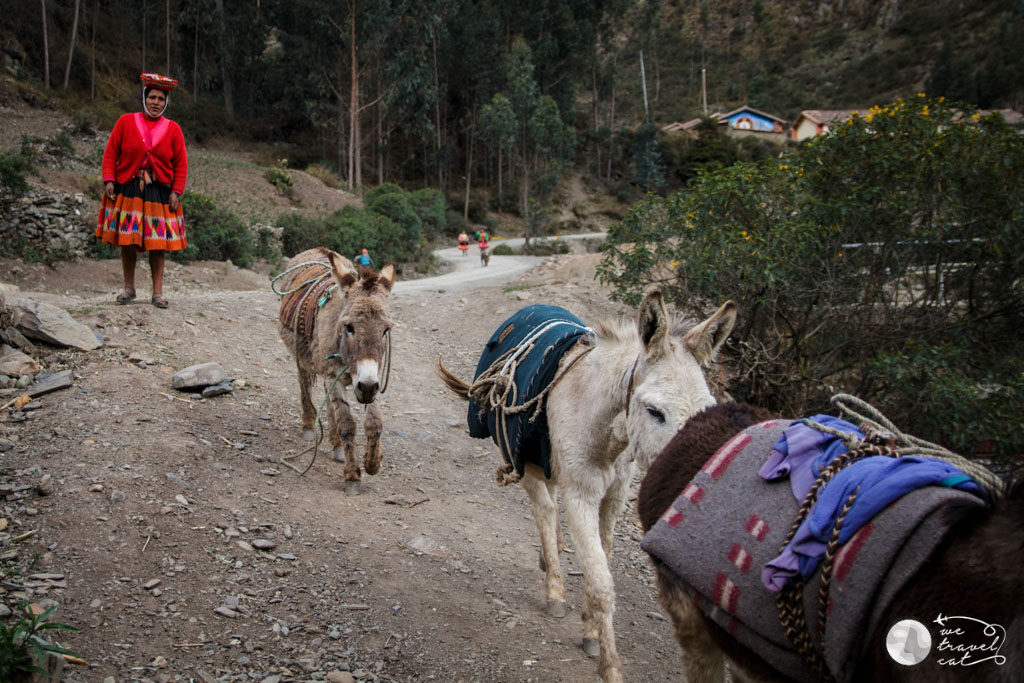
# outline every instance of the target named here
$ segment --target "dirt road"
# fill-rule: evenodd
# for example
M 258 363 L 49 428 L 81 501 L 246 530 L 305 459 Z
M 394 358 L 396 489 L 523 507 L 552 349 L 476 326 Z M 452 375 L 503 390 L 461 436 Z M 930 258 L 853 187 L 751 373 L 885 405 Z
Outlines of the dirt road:
M 465 405 L 444 391 L 433 370 L 438 355 L 463 376 L 470 376 L 483 343 L 504 318 L 528 302 L 558 303 L 589 320 L 619 311 L 593 279 L 595 255 L 577 255 L 532 262 L 504 283 L 402 282 L 392 295 L 394 361 L 389 392 L 381 400 L 385 420 L 383 469 L 354 497 L 341 492 L 341 467 L 323 451 L 304 477 L 282 465 L 279 458 L 302 452 L 295 367 L 275 331 L 277 303 L 265 277 L 216 262 L 170 267 L 165 290 L 172 307 L 161 311 L 150 305 L 145 285 L 135 305 L 114 306 L 119 277 L 116 262 L 82 262 L 59 267 L 0 262 L 23 296 L 40 296 L 63 306 L 106 338 L 106 346 L 93 352 L 51 351 L 45 361 L 48 369 L 75 368 L 75 386 L 43 397 L 23 422 L 0 422 L 0 431 L 14 446 L 0 455 L 0 484 L 29 487 L 2 502 L 8 535 L 0 550 L 7 581 L 3 602 L 11 604 L 19 597 L 59 603 L 57 619 L 83 629 L 61 640 L 88 662 L 65 669 L 65 681 L 419 681 L 596 681 L 596 664 L 580 649 L 582 577 L 571 553 L 564 555 L 570 616 L 561 620 L 547 618 L 534 524 L 521 487 L 498 488 L 493 479 L 500 457 L 490 441 L 470 439 L 465 430 Z M 682 679 L 669 624 L 661 617 L 631 502 L 618 528 L 618 546 L 612 562 L 618 596 L 615 625 L 628 681 L 677 681 Z M 180 368 L 205 361 L 218 361 L 241 387 L 227 395 L 201 401 L 170 389 L 170 376 Z M 52 477 L 53 493 L 42 497 L 33 487 L 44 474 Z M 29 531 L 35 533 L 18 545 L 9 539 Z

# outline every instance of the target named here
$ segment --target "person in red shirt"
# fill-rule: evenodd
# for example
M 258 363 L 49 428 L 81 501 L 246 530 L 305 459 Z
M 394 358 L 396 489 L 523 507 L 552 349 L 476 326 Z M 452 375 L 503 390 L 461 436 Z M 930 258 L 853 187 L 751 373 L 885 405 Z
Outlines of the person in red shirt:
M 183 135 L 178 124 L 164 117 L 170 91 L 177 85 L 177 81 L 154 73 L 144 73 L 140 75 L 143 85 L 143 111 L 123 114 L 115 124 L 105 149 L 102 165 L 104 189 L 95 235 L 105 243 L 119 246 L 124 278 L 124 290 L 115 300 L 120 304 L 126 304 L 136 298 L 135 269 L 138 252 L 148 251 L 153 283 L 151 301 L 154 306 L 165 308 L 169 305 L 163 294 L 165 251 L 184 250 L 187 246 L 181 201 L 187 178 L 187 154 Z

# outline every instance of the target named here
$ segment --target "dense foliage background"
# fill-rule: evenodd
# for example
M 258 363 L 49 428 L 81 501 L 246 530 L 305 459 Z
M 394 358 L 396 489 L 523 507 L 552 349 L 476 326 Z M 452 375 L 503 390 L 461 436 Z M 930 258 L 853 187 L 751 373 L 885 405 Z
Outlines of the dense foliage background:
M 994 448 L 1003 456 L 1024 453 L 1024 337 L 1024 186 L 1024 136 L 994 118 L 921 95 L 876 108 L 779 160 L 739 164 L 702 174 L 686 190 L 640 202 L 610 233 L 600 274 L 622 300 L 637 302 L 647 288 L 657 283 L 680 308 L 699 315 L 713 303 L 735 298 L 740 304 L 740 319 L 730 346 L 736 365 L 730 388 L 736 397 L 795 416 L 825 409 L 829 397 L 840 390 L 870 397 L 907 431 L 967 451 Z
M 850 2 L 761 0 L 518 0 L 44 0 L 10 4 L 0 16 L 4 68 L 0 77 L 70 95 L 74 111 L 104 130 L 118 113 L 138 105 L 137 72 L 156 69 L 182 80 L 173 96 L 175 117 L 196 142 L 227 136 L 280 145 L 287 164 L 296 169 L 322 162 L 353 188 L 393 181 L 407 187 L 432 186 L 449 195 L 485 187 L 494 206 L 527 215 L 532 198 L 542 207 L 561 171 L 570 165 L 641 191 L 679 187 L 704 163 L 760 156 L 755 150 L 707 144 L 652 150 L 647 142 L 653 129 L 709 112 L 701 101 L 704 89 L 712 111 L 747 103 L 793 121 L 800 110 L 871 106 L 920 90 L 992 108 L 1024 105 L 1024 5 L 1018 0 L 855 0 Z

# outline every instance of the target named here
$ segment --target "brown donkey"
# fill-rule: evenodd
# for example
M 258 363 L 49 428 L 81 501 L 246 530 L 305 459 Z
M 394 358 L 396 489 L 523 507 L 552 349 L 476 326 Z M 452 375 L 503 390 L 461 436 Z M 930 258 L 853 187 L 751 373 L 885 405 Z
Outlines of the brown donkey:
M 387 299 L 395 281 L 395 267 L 390 263 L 378 273 L 366 268 L 357 274 L 351 262 L 335 252 L 319 246 L 292 257 L 274 289 L 283 296 L 279 314 L 279 334 L 296 361 L 300 388 L 303 438 L 313 441 L 316 411 L 310 392 L 317 375 L 323 376 L 329 396 L 329 439 L 336 461 L 344 461 L 344 479 L 347 492 L 358 492 L 361 475 L 355 447 L 356 423 L 345 395 L 347 387 L 351 387 L 356 400 L 366 406 L 364 467 L 368 474 L 377 474 L 382 456 L 380 442 L 382 418 L 375 399 L 380 389 L 380 374 L 385 371 L 392 321 L 388 314 Z
M 852 639 L 853 653 L 845 667 L 826 669 L 821 676 L 806 675 L 799 678 L 844 681 L 1017 681 L 1024 666 L 1024 621 L 1020 602 L 1024 591 L 1024 480 L 1019 476 L 992 505 L 950 503 L 935 515 L 949 528 L 913 574 L 896 578 L 892 570 L 868 565 L 863 570 L 882 576 L 880 588 L 868 605 L 881 613 L 863 631 L 838 634 Z M 638 511 L 645 533 L 663 518 L 683 530 L 698 514 L 697 509 L 715 495 L 728 494 L 734 489 L 702 489 L 694 477 L 720 467 L 737 433 L 773 418 L 765 410 L 732 402 L 712 407 L 692 417 L 657 457 L 644 478 L 638 497 Z M 676 573 L 661 562 L 656 562 L 659 602 L 672 619 L 688 683 L 725 682 L 727 662 L 734 681 L 774 681 L 793 680 L 739 640 L 743 629 L 734 630 L 735 618 L 724 627 L 705 614 L 705 609 L 720 618 L 731 609 L 722 596 L 692 598 Z M 905 630 L 900 643 L 899 630 L 904 620 L 914 620 L 915 642 Z M 906 520 L 896 502 L 886 510 L 894 521 Z M 870 544 L 865 540 L 849 554 L 862 557 Z M 754 596 L 735 591 L 736 605 L 753 600 Z M 730 553 L 729 561 L 744 566 L 745 553 Z M 914 666 L 897 660 L 916 648 Z M 687 534 L 715 533 L 704 527 L 690 526 Z M 839 606 L 829 597 L 830 622 Z M 712 558 L 693 557 L 693 565 L 707 564 Z M 733 495 L 733 505 L 741 507 L 751 504 Z M 725 565 L 728 572 L 736 572 L 736 566 Z M 839 563 L 846 546 L 835 556 Z M 847 546 L 857 546 L 856 535 Z M 750 567 L 760 576 L 760 565 Z

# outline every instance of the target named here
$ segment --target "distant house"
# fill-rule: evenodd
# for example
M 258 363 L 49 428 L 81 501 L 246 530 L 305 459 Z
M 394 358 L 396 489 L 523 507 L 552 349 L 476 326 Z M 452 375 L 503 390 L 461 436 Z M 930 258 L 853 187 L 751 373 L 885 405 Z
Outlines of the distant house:
M 828 132 L 831 126 L 838 122 L 843 122 L 851 118 L 855 114 L 863 116 L 870 112 L 866 109 L 845 109 L 841 110 L 805 110 L 801 112 L 790 130 L 790 138 L 797 141 L 824 134 Z
M 727 126 L 727 131 L 730 136 L 739 137 L 750 135 L 762 136 L 780 142 L 785 142 L 785 120 L 770 114 L 758 110 L 748 106 L 744 106 L 725 113 L 712 113 L 709 118 L 718 122 L 719 125 Z M 684 122 L 674 122 L 663 127 L 662 131 L 667 133 L 680 134 L 694 133 L 702 121 L 701 117 Z
M 738 131 L 746 131 L 758 133 L 783 133 L 786 120 L 758 110 L 748 106 L 743 106 L 728 112 L 715 115 L 721 124 L 727 124 L 732 129 Z

